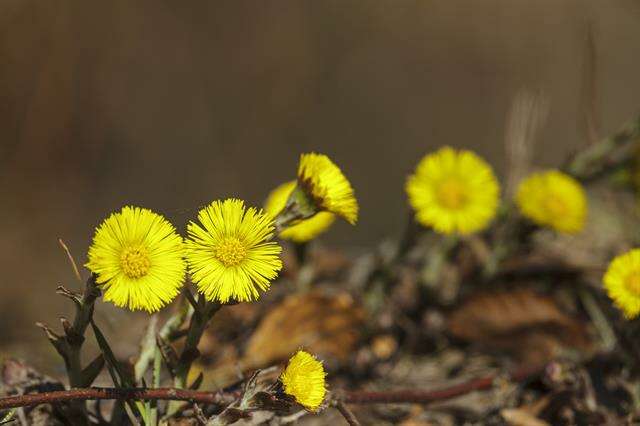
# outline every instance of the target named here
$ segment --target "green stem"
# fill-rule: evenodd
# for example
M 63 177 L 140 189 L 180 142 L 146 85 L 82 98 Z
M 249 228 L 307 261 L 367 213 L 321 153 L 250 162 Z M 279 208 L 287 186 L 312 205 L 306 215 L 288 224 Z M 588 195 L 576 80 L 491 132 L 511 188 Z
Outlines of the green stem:
M 74 303 L 76 310 L 73 323 L 63 318 L 62 322 L 64 330 L 64 335 L 59 335 L 44 324 L 37 323 L 45 332 L 49 340 L 63 359 L 69 380 L 70 388 L 79 388 L 89 386 L 97 373 L 93 368 L 89 368 L 85 371 L 82 367 L 81 356 L 81 350 L 84 342 L 86 329 L 92 320 L 95 302 L 101 293 L 95 281 L 96 277 L 93 275 L 87 280 L 83 294 L 73 292 L 61 286 L 57 287 L 57 293 L 69 299 Z M 70 412 L 75 423 L 86 423 L 86 407 L 84 402 L 73 402 Z
M 156 341 L 155 327 L 151 330 L 152 326 L 150 323 L 148 332 L 144 340 L 141 349 L 139 357 L 134 367 L 136 383 L 139 383 L 144 376 L 151 362 L 155 357 Z M 181 327 L 193 309 L 184 296 L 180 298 L 180 304 L 175 312 L 165 323 L 160 329 L 158 336 L 163 340 L 168 341 L 171 335 Z
M 174 381 L 175 387 L 181 389 L 187 386 L 187 379 L 192 363 L 199 355 L 197 347 L 209 321 L 217 311 L 221 308 L 221 304 L 214 302 L 208 302 L 204 301 L 204 296 L 200 295 L 197 302 L 198 306 L 195 309 L 191 318 L 183 350 L 176 368 L 176 376 Z
M 602 341 L 603 348 L 607 351 L 613 350 L 617 343 L 616 335 L 608 320 L 590 291 L 584 288 L 579 288 L 579 295 L 585 309 L 589 315 Z
M 438 247 L 438 249 L 430 254 L 422 270 L 421 276 L 425 283 L 432 286 L 438 285 L 439 283 L 441 272 L 447 261 L 460 242 L 460 237 L 457 235 L 447 235 L 443 237 L 441 244 Z
M 193 362 L 198 358 L 199 354 L 197 347 L 209 321 L 213 316 L 223 305 L 215 302 L 207 302 L 203 295 L 199 295 L 197 300 L 194 304 L 194 310 L 191 317 L 184 346 L 175 369 L 174 384 L 174 388 L 183 389 L 187 388 L 187 382 L 189 373 Z M 177 412 L 180 406 L 180 402 L 172 401 L 169 405 L 166 416 L 170 416 Z
M 153 381 L 152 386 L 156 389 L 160 387 L 161 361 L 162 359 L 160 351 L 156 344 L 154 353 L 153 376 Z M 158 421 L 158 412 L 157 401 L 151 401 L 151 409 L 149 417 L 149 421 L 150 425 L 156 426 Z
M 612 136 L 608 137 L 577 154 L 566 168 L 567 172 L 582 181 L 591 180 L 610 170 L 614 169 L 620 164 L 625 162 L 629 158 L 628 152 L 621 153 L 617 151 L 631 146 L 633 142 L 640 138 L 640 116 L 627 125 L 621 130 Z

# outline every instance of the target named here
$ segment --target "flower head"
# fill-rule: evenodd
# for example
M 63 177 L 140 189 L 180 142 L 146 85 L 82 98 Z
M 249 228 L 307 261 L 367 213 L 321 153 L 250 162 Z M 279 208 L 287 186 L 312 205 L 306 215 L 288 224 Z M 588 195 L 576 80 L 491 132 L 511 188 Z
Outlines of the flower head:
M 290 240 L 299 243 L 307 242 L 315 238 L 320 234 L 324 232 L 332 225 L 335 220 L 335 215 L 328 212 L 319 212 L 310 218 L 302 220 L 287 228 L 282 231 L 279 236 L 284 239 Z M 285 206 L 289 197 L 296 187 L 296 181 L 291 181 L 280 185 L 273 190 L 269 195 L 265 203 L 265 211 L 273 217 L 280 213 Z
M 156 312 L 173 300 L 180 291 L 184 280 L 186 267 L 183 257 L 183 240 L 175 231 L 174 227 L 163 217 L 147 209 L 135 207 L 125 207 L 119 212 L 113 213 L 97 228 L 88 255 L 87 268 L 97 275 L 97 283 L 104 289 L 104 300 L 112 302 L 117 306 L 135 310 L 145 310 L 149 312 Z
M 328 211 L 342 217 L 351 224 L 355 224 L 358 218 L 358 204 L 351 185 L 339 168 L 326 155 L 313 153 L 301 154 L 298 170 L 298 185 L 308 197 L 312 199 L 318 210 Z
M 533 174 L 520 183 L 516 196 L 516 202 L 522 214 L 539 225 L 550 227 L 559 232 L 571 234 L 580 232 L 584 227 L 587 210 L 587 201 L 584 189 L 573 177 L 556 170 L 552 170 Z
M 410 203 L 416 213 L 416 220 L 426 226 L 433 227 L 437 232 L 445 234 L 467 234 L 483 230 L 495 216 L 498 204 L 500 188 L 497 180 L 490 166 L 482 159 L 472 152 L 465 150 L 458 151 L 445 146 L 434 153 L 424 156 L 418 164 L 414 173 L 407 179 L 406 188 Z
M 290 358 L 287 366 L 280 377 L 282 383 L 286 394 L 291 396 L 301 405 L 310 411 L 316 411 L 322 403 L 326 394 L 325 379 L 326 374 L 323 367 L 322 362 L 318 361 L 314 356 L 304 351 L 300 350 Z
M 246 208 L 243 201 L 235 199 L 228 199 L 224 201 L 216 201 L 199 211 L 198 218 L 200 224 L 191 221 L 187 227 L 189 238 L 186 242 L 186 255 L 192 278 L 207 300 L 224 303 L 232 299 L 239 301 L 247 301 L 256 300 L 259 296 L 258 289 L 265 290 L 269 288 L 271 282 L 277 275 L 282 266 L 279 256 L 281 248 L 277 243 L 268 241 L 273 235 L 274 227 L 272 217 L 254 208 Z
M 640 313 L 640 249 L 634 249 L 613 259 L 609 265 L 603 279 L 604 285 L 609 296 L 614 302 L 618 308 L 622 310 L 626 318 L 631 319 L 637 317 Z

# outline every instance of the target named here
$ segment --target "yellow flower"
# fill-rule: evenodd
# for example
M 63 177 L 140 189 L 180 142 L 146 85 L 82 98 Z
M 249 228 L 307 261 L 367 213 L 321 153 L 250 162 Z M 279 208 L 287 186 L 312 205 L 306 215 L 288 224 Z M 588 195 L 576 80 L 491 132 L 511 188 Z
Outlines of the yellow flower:
M 284 239 L 290 240 L 299 243 L 310 241 L 325 231 L 332 225 L 335 220 L 335 215 L 328 212 L 319 212 L 310 218 L 301 221 L 283 230 L 279 236 Z M 265 211 L 273 217 L 277 216 L 285 206 L 291 194 L 296 186 L 296 181 L 291 181 L 280 185 L 273 190 L 269 195 L 265 203 Z
M 325 379 L 326 374 L 323 367 L 322 362 L 318 361 L 315 357 L 304 351 L 300 350 L 291 357 L 286 368 L 281 375 L 280 379 L 284 387 L 284 393 L 291 396 L 301 405 L 310 411 L 316 411 L 322 403 L 326 394 Z
M 147 209 L 135 207 L 124 207 L 121 211 L 110 215 L 96 230 L 88 255 L 88 261 L 85 266 L 97 275 L 97 281 L 104 291 L 104 300 L 112 302 L 117 306 L 135 310 L 145 310 L 149 312 L 156 312 L 173 300 L 179 293 L 184 281 L 186 265 L 183 256 L 183 240 L 175 231 L 174 227 L 163 217 Z
M 472 152 L 465 150 L 458 151 L 445 146 L 434 153 L 424 156 L 418 164 L 414 173 L 407 179 L 406 188 L 410 203 L 416 213 L 416 220 L 423 225 L 433 227 L 437 232 L 445 234 L 467 234 L 483 230 L 496 215 L 500 189 L 499 184 L 490 166 L 482 159 Z
M 587 211 L 587 201 L 585 192 L 580 183 L 570 176 L 556 170 L 551 170 L 533 174 L 520 183 L 516 196 L 516 202 L 522 214 L 541 226 L 548 226 L 559 232 L 571 234 L 580 232 L 584 227 Z
M 618 308 L 622 310 L 626 318 L 631 319 L 637 317 L 640 313 L 640 249 L 635 249 L 618 256 L 611 261 L 603 279 L 606 290 L 609 296 L 614 302 Z
M 253 208 L 246 208 L 243 201 L 235 199 L 228 199 L 224 201 L 215 201 L 201 210 L 198 215 L 199 224 L 191 221 L 188 225 L 189 238 L 186 242 L 186 255 L 192 279 L 208 300 L 224 303 L 232 299 L 239 301 L 247 301 L 256 300 L 259 296 L 258 290 L 267 290 L 272 280 L 276 278 L 283 265 L 279 257 L 282 248 L 276 243 L 269 241 L 273 235 L 273 221 L 270 216 Z
M 313 153 L 301 154 L 298 170 L 298 185 L 320 210 L 328 211 L 347 220 L 351 225 L 355 224 L 358 218 L 358 204 L 352 187 L 341 171 L 326 155 Z

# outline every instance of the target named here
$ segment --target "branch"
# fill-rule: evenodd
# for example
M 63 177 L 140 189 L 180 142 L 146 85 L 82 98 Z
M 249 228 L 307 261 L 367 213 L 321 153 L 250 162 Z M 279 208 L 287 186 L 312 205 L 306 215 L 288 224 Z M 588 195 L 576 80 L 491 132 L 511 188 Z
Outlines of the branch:
M 345 419 L 350 426 L 361 426 L 360 422 L 358 420 L 354 414 L 342 401 L 338 401 L 335 406 Z
M 392 391 L 348 391 L 343 393 L 338 399 L 345 403 L 356 404 L 389 403 L 428 403 L 436 401 L 449 399 L 475 391 L 490 389 L 496 380 L 500 378 L 500 373 L 443 388 L 435 390 L 425 390 L 415 389 Z M 540 376 L 545 370 L 546 366 L 540 367 L 524 367 L 505 377 L 511 381 L 520 382 Z
M 100 296 L 100 291 L 95 282 L 95 276 L 92 275 L 87 281 L 83 295 L 72 292 L 61 286 L 57 287 L 57 293 L 69 299 L 75 304 L 76 310 L 75 317 L 73 323 L 63 318 L 61 320 L 64 331 L 64 335 L 58 335 L 46 325 L 41 323 L 36 324 L 45 331 L 48 338 L 58 352 L 63 358 L 71 387 L 84 387 L 90 385 L 93 380 L 99 371 L 86 371 L 82 369 L 80 355 L 81 349 L 85 339 L 84 335 L 87 327 L 92 318 L 93 314 L 95 300 Z
M 193 403 L 198 403 L 228 405 L 240 398 L 240 391 L 222 390 L 210 392 L 171 388 L 106 388 L 94 387 L 89 388 L 13 396 L 0 398 L 0 410 L 18 407 L 31 406 L 46 403 L 57 403 L 73 401 L 102 400 L 160 400 L 189 401 Z M 491 388 L 496 380 L 502 377 L 499 373 L 437 390 L 408 390 L 375 392 L 363 391 L 350 391 L 342 392 L 334 401 L 337 408 L 344 404 L 405 403 L 427 403 L 435 401 L 448 399 L 469 393 L 473 391 L 484 390 Z M 524 367 L 505 377 L 511 381 L 520 382 L 540 376 L 545 371 L 546 366 L 540 367 Z
M 52 404 L 57 403 L 75 401 L 102 400 L 143 400 L 147 401 L 158 400 L 167 400 L 186 401 L 211 404 L 228 404 L 234 401 L 239 395 L 235 392 L 228 392 L 222 391 L 208 392 L 167 388 L 109 388 L 91 387 L 93 388 L 76 389 L 6 397 L 0 398 L 0 409 L 30 406 L 48 403 Z

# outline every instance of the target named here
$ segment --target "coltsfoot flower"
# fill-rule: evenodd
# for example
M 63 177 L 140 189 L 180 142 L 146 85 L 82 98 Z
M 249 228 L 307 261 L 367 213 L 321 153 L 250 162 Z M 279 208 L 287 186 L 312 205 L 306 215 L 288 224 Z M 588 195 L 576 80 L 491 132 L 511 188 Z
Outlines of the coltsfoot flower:
M 605 274 L 603 280 L 605 288 L 609 297 L 613 300 L 615 305 L 621 310 L 627 319 L 631 319 L 637 317 L 640 313 L 640 249 L 635 249 L 618 256 L 611 261 Z
M 273 220 L 271 216 L 253 208 L 246 208 L 243 201 L 236 199 L 228 199 L 224 201 L 215 201 L 198 212 L 198 223 L 190 222 L 187 228 L 189 238 L 186 242 L 186 255 L 192 279 L 207 300 L 224 303 L 232 299 L 238 301 L 251 301 L 259 298 L 259 290 L 264 291 L 268 289 L 272 280 L 276 278 L 283 264 L 280 259 L 281 247 L 275 242 L 270 242 L 274 229 Z
M 319 212 L 310 218 L 302 220 L 295 224 L 283 230 L 279 236 L 284 239 L 293 241 L 299 243 L 303 243 L 312 240 L 325 231 L 332 225 L 335 220 L 335 215 L 328 212 Z M 291 181 L 282 184 L 277 187 L 269 194 L 265 204 L 265 211 L 273 217 L 276 217 L 284 208 L 291 194 L 296 189 L 296 181 Z
M 516 202 L 522 214 L 540 226 L 547 226 L 561 233 L 574 234 L 580 232 L 584 227 L 587 211 L 587 199 L 583 188 L 580 183 L 570 176 L 557 170 L 534 173 L 519 184 L 516 196 Z
M 98 276 L 96 281 L 104 291 L 104 300 L 112 302 L 117 306 L 135 310 L 144 310 L 150 312 L 156 312 L 173 300 L 179 293 L 184 281 L 186 266 L 183 256 L 183 240 L 175 231 L 174 227 L 163 217 L 147 209 L 135 207 L 125 207 L 119 212 L 113 213 L 97 228 L 88 253 L 88 261 L 85 266 Z
M 352 186 L 343 174 L 338 166 L 333 163 L 326 155 L 314 153 L 301 154 L 298 170 L 298 187 L 311 199 L 318 210 L 330 212 L 345 219 L 352 225 L 357 223 L 359 207 Z
M 499 200 L 500 186 L 489 164 L 471 151 L 463 150 L 458 151 L 448 147 L 443 147 L 434 153 L 424 156 L 418 164 L 415 171 L 406 181 L 406 191 L 411 205 L 415 211 L 416 220 L 423 225 L 434 228 L 438 232 L 444 234 L 468 234 L 485 229 L 496 214 Z
M 308 410 L 315 412 L 319 408 L 323 401 L 326 393 L 325 378 L 326 374 L 323 367 L 322 362 L 318 361 L 315 357 L 307 352 L 300 350 L 290 358 L 287 366 L 280 377 L 284 389 L 284 393 L 294 398 L 297 402 Z

